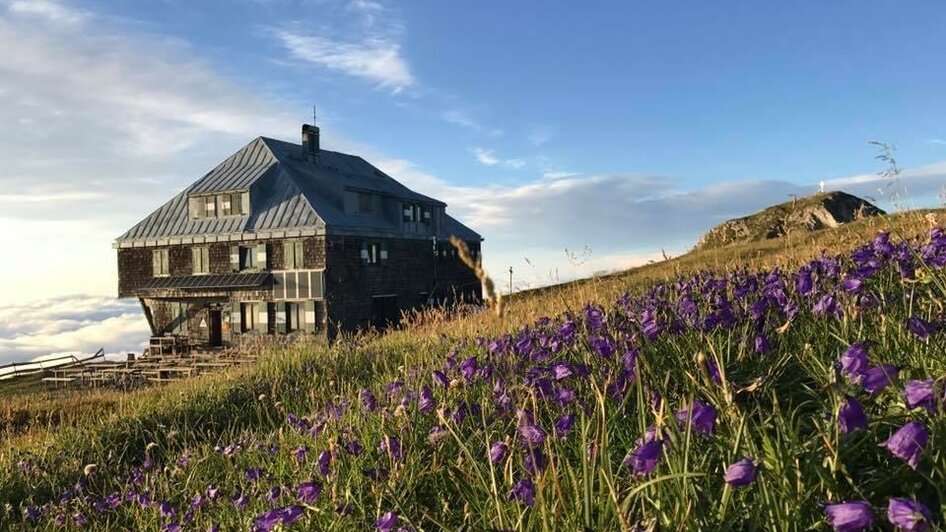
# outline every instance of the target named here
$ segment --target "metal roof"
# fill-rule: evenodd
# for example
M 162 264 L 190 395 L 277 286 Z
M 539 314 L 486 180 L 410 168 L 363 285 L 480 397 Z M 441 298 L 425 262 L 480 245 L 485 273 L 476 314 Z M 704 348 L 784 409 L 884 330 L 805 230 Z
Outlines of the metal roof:
M 349 213 L 344 210 L 343 196 L 346 190 L 365 190 L 385 196 L 444 207 L 444 203 L 411 190 L 360 157 L 327 150 L 320 150 L 317 163 L 304 158 L 301 145 L 262 137 L 258 137 L 229 157 L 205 175 L 115 240 L 117 245 L 152 245 L 163 240 L 204 239 L 211 235 L 220 240 L 229 240 L 276 235 L 285 230 L 304 230 L 318 234 L 356 234 L 396 236 L 418 238 L 416 234 L 402 234 L 399 227 L 380 216 L 366 216 Z M 233 191 L 249 191 L 251 196 L 251 211 L 249 215 L 194 219 L 189 216 L 188 196 Z M 480 235 L 446 214 L 440 237 L 445 238 L 454 235 L 467 240 L 481 240 Z
M 219 274 L 164 277 L 155 277 L 147 279 L 134 290 L 139 291 L 162 290 L 168 289 L 175 290 L 201 290 L 231 288 L 254 288 L 272 282 L 272 273 L 260 273 L 242 274 L 234 273 L 232 274 Z

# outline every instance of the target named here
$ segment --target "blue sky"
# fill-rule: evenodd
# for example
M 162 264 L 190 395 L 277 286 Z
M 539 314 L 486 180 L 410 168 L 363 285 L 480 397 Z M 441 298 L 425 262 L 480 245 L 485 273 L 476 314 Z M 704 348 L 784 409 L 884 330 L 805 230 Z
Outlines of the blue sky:
M 713 224 L 816 189 L 818 182 L 883 201 L 871 139 L 895 143 L 910 206 L 935 204 L 946 178 L 945 10 L 940 2 L 846 1 L 818 2 L 585 2 L 564 2 L 390 3 L 365 0 L 92 2 L 79 0 L 0 0 L 0 70 L 0 158 L 0 222 L 14 235 L 12 245 L 31 248 L 34 259 L 0 264 L 0 357 L 26 356 L 111 342 L 123 349 L 136 345 L 144 329 L 134 307 L 108 302 L 115 292 L 115 260 L 111 240 L 256 135 L 294 140 L 316 104 L 325 148 L 360 154 L 417 190 L 446 200 L 449 211 L 485 235 L 485 266 L 499 278 L 512 265 L 520 288 L 633 265 L 684 251 Z M 87 297 L 67 319 L 57 301 Z M 10 323 L 25 308 L 33 318 L 30 326 Z M 48 306 L 60 312 L 44 323 L 40 311 Z M 97 307 L 115 319 L 108 333 Z M 568 260 L 563 248 L 578 252 L 581 260 Z

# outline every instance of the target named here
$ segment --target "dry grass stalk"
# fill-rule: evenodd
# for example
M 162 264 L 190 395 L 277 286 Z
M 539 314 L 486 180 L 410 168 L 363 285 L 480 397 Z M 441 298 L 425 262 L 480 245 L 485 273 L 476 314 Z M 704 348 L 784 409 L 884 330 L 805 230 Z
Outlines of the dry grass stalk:
M 504 306 L 502 296 L 495 289 L 494 283 L 483 268 L 480 258 L 474 260 L 470 254 L 467 244 L 462 240 L 454 236 L 450 236 L 450 242 L 458 251 L 461 261 L 474 272 L 476 276 L 481 282 L 486 293 L 486 297 L 497 316 L 503 317 Z

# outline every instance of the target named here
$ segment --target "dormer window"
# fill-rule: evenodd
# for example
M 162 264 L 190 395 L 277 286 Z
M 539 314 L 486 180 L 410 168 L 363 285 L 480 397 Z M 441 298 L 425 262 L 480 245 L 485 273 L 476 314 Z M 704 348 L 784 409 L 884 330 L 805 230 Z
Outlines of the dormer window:
M 197 196 L 189 198 L 189 208 L 191 218 L 211 218 L 242 215 L 247 213 L 249 209 L 248 203 L 249 197 L 248 193 L 235 192 L 229 193 Z
M 204 211 L 206 217 L 216 217 L 216 198 L 213 196 L 209 196 L 204 198 L 203 197 Z
M 357 210 L 358 214 L 374 214 L 374 199 L 372 194 L 363 192 L 357 192 Z
M 430 223 L 432 218 L 431 208 L 414 203 L 403 203 L 402 221 L 407 222 L 417 222 Z

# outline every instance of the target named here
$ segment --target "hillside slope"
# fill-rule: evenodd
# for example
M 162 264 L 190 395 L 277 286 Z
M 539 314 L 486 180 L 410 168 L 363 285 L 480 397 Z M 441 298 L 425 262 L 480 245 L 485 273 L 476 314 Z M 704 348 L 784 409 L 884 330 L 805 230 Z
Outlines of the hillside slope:
M 707 232 L 696 245 L 695 249 L 704 249 L 784 237 L 792 232 L 805 231 L 815 231 L 826 228 L 833 228 L 860 219 L 885 214 L 885 212 L 867 201 L 847 193 L 838 191 L 818 194 L 797 199 L 767 208 L 754 214 L 726 221 Z
M 0 522 L 27 528 L 108 529 L 270 529 L 275 526 L 328 530 L 437 530 L 718 529 L 803 529 L 823 526 L 825 503 L 861 499 L 880 524 L 890 497 L 914 498 L 931 507 L 933 521 L 942 522 L 941 484 L 946 473 L 946 458 L 939 452 L 946 429 L 937 391 L 912 407 L 904 403 L 904 383 L 946 376 L 942 308 L 946 241 L 919 212 L 902 216 L 863 219 L 825 232 L 790 234 L 786 239 L 702 251 L 616 275 L 511 298 L 504 318 L 486 312 L 456 320 L 436 319 L 383 336 L 352 339 L 333 347 L 302 345 L 270 350 L 258 367 L 127 395 L 97 392 L 103 405 L 85 404 L 73 419 L 43 420 L 0 448 L 0 503 Z M 895 432 L 915 422 L 927 432 L 921 450 L 880 447 Z M 730 464 L 741 464 L 743 487 L 726 484 Z M 839 413 L 852 409 L 853 399 L 864 415 L 838 424 Z M 33 397 L 7 400 L 8 409 L 19 403 L 28 418 Z M 858 362 L 842 374 L 833 368 L 846 355 Z M 69 396 L 46 398 L 68 409 Z M 850 349 L 864 341 L 864 358 Z M 895 236 L 875 238 L 879 228 Z

